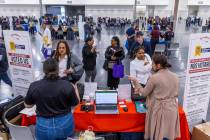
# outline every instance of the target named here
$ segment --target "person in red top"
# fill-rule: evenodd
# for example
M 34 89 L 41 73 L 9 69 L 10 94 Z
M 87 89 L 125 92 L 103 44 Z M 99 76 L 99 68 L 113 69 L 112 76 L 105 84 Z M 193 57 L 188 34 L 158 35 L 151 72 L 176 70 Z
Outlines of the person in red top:
M 151 52 L 152 56 L 154 53 L 156 44 L 160 43 L 159 42 L 160 32 L 157 25 L 155 25 L 154 24 L 153 29 L 151 33 L 151 50 L 152 54 Z

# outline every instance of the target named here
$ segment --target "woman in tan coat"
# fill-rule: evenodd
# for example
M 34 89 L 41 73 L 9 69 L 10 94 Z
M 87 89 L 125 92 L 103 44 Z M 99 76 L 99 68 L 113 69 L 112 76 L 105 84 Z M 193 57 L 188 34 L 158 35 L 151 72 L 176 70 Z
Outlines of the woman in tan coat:
M 147 97 L 146 105 L 147 107 L 145 127 L 145 139 L 148 140 L 161 140 L 166 139 L 173 140 L 176 138 L 180 137 L 180 127 L 178 109 L 178 104 L 177 99 L 179 92 L 179 80 L 177 76 L 173 73 L 168 70 L 168 67 L 170 67 L 170 64 L 168 64 L 167 59 L 164 55 L 155 55 L 153 58 L 153 69 L 155 72 L 148 81 L 145 88 L 142 87 L 139 83 L 137 79 L 133 77 L 129 77 L 130 80 L 134 82 L 135 88 L 135 93 L 139 94 L 143 96 Z

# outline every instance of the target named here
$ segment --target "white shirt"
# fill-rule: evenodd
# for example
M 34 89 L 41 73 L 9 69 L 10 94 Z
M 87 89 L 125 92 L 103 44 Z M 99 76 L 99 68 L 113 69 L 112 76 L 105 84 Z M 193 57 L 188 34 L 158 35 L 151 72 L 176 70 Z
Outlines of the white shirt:
M 64 74 L 64 72 L 67 68 L 67 62 L 68 58 L 67 55 L 62 59 L 59 58 L 59 75 L 60 77 L 64 77 L 68 75 Z
M 44 29 L 43 37 L 43 41 L 44 47 L 48 48 L 52 48 L 51 41 L 52 43 L 51 38 L 51 31 L 46 27 L 45 31 Z M 51 44 L 48 46 L 46 45 Z
M 136 58 L 132 61 L 130 63 L 130 74 L 132 77 L 136 77 L 139 81 L 139 83 L 146 85 L 146 84 L 148 80 L 151 75 L 152 63 L 150 56 L 147 54 L 145 54 L 145 60 L 140 60 L 137 58 Z M 149 62 L 149 64 L 145 65 L 144 64 L 145 62 Z

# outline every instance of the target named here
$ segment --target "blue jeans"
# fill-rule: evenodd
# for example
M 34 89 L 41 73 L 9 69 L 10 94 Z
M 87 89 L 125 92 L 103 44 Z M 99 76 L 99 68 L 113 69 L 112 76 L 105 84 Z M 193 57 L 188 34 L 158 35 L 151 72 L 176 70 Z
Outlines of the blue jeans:
M 73 136 L 74 126 L 74 122 L 72 113 L 70 113 L 64 116 L 59 117 L 45 118 L 41 117 L 37 117 L 37 121 L 35 130 L 35 134 L 36 140 L 67 140 L 67 137 L 71 137 Z
M 12 87 L 12 82 L 7 73 L 8 72 L 3 72 L 5 73 L 0 73 L 0 81 L 3 80 L 4 82 Z

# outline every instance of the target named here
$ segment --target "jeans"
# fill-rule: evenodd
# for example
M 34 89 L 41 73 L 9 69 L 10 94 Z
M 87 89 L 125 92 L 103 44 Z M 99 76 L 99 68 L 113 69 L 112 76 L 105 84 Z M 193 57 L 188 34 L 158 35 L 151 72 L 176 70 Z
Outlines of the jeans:
M 91 82 L 94 82 L 95 80 L 96 74 L 97 72 L 95 67 L 94 70 L 85 70 L 85 82 L 89 82 L 91 78 Z
M 7 73 L 8 72 L 3 72 L 5 73 L 0 73 L 0 81 L 3 80 L 4 82 L 12 87 L 12 82 Z
M 37 121 L 35 130 L 35 134 L 36 140 L 67 140 L 67 137 L 71 137 L 73 136 L 74 126 L 74 122 L 72 113 L 68 113 L 67 115 L 58 117 L 46 118 L 41 117 L 37 117 Z

